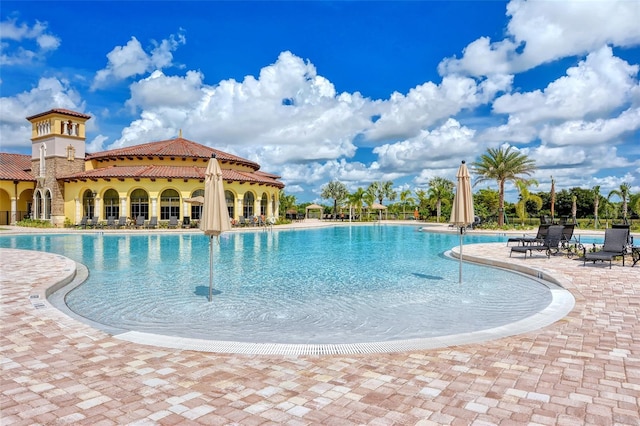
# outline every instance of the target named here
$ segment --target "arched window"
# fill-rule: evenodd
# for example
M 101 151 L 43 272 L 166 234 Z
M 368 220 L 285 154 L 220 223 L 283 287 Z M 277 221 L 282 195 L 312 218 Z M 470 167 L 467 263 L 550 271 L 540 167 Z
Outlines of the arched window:
M 225 198 L 229 216 L 229 218 L 234 219 L 235 203 L 235 198 L 234 193 L 228 190 L 225 190 Z
M 202 210 L 203 206 L 201 205 L 195 204 L 191 204 L 191 219 L 194 220 L 199 220 L 201 217 Z M 192 193 L 191 198 L 194 198 L 200 196 L 204 197 L 204 191 L 203 189 L 199 189 L 197 190 L 196 190 Z
M 95 215 L 95 193 L 90 190 L 86 190 L 83 194 L 83 203 L 82 201 L 83 209 L 83 216 L 87 216 L 89 218 L 93 218 Z
M 51 192 L 48 188 L 45 192 L 44 206 L 45 212 L 45 219 L 51 219 L 51 214 L 52 208 L 51 204 L 52 200 Z
M 149 219 L 149 202 L 148 193 L 143 189 L 136 189 L 131 193 L 130 200 L 131 198 L 130 207 L 130 216 L 133 220 L 139 216 L 143 216 L 145 219 Z
M 41 219 L 42 217 L 42 202 L 43 204 L 42 195 L 39 189 L 35 193 L 34 199 L 35 207 L 34 205 L 33 218 L 36 219 Z
M 103 199 L 104 209 L 103 207 L 104 214 L 104 218 L 108 218 L 111 217 L 115 218 L 119 218 L 119 211 L 120 205 L 118 192 L 113 189 L 110 189 L 105 192 Z
M 261 198 L 260 207 L 260 214 L 265 216 L 266 218 L 267 212 L 268 199 L 268 195 L 267 193 L 263 193 Z
M 250 218 L 254 216 L 254 197 L 253 193 L 249 192 L 248 192 L 244 194 L 243 205 L 243 216 L 246 218 Z
M 180 217 L 180 197 L 177 191 L 172 189 L 168 189 L 163 191 L 161 195 L 160 206 L 160 220 L 168 220 L 172 217 Z

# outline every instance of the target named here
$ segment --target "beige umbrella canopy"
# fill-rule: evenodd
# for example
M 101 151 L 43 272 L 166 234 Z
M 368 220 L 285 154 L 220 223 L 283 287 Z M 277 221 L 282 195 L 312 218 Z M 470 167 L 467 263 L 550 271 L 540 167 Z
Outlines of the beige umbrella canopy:
M 210 265 L 209 288 L 209 301 L 212 301 L 213 285 L 213 237 L 218 236 L 223 232 L 231 230 L 231 227 L 224 193 L 222 173 L 214 153 L 212 157 L 209 161 L 205 174 L 205 191 L 202 217 L 200 223 L 200 228 L 206 235 L 210 236 Z
M 369 208 L 373 210 L 378 210 L 379 212 L 379 218 L 381 221 L 382 210 L 386 210 L 387 208 L 387 207 L 379 203 L 374 203 L 370 205 Z
M 456 191 L 452 208 L 450 223 L 460 228 L 460 247 L 459 270 L 459 282 L 462 283 L 462 263 L 463 241 L 463 235 L 466 227 L 474 222 L 474 215 L 473 198 L 471 188 L 471 178 L 464 160 L 457 171 L 457 184 Z
M 205 200 L 203 196 L 195 196 L 197 197 L 185 198 L 184 201 L 186 202 L 195 205 L 203 205 Z

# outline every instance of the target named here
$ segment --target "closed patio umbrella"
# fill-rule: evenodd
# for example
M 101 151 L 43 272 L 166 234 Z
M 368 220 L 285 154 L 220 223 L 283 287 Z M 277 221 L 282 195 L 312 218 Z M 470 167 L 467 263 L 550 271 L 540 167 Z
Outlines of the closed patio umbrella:
M 457 184 L 456 191 L 452 208 L 450 223 L 458 227 L 460 231 L 460 247 L 459 270 L 459 283 L 462 283 L 463 235 L 467 226 L 474 222 L 474 215 L 473 198 L 471 188 L 471 178 L 464 160 L 457 171 Z
M 222 233 L 231 229 L 224 192 L 222 176 L 222 172 L 214 154 L 211 156 L 205 174 L 205 191 L 202 217 L 200 223 L 200 229 L 211 238 L 209 243 L 210 257 L 209 292 L 209 301 L 212 301 L 213 291 L 213 238 L 218 236 Z

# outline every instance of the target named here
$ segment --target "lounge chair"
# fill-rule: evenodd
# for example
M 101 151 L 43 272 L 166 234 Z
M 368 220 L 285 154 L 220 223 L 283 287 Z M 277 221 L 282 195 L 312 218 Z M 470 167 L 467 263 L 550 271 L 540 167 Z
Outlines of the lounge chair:
M 82 228 L 86 229 L 88 224 L 88 216 L 83 216 L 80 222 L 77 226 Z
M 136 228 L 140 228 L 144 226 L 145 221 L 145 217 L 141 215 L 141 216 L 136 217 L 135 226 Z
M 517 246 L 511 247 L 510 256 L 513 252 L 524 253 L 526 259 L 528 251 L 531 258 L 534 249 L 536 251 L 545 251 L 548 258 L 550 257 L 551 253 L 555 250 L 556 254 L 559 250 L 559 245 L 562 238 L 563 226 L 559 225 L 550 225 L 548 231 L 548 232 L 541 244 L 534 244 Z
M 535 237 L 529 237 L 525 236 L 521 237 L 513 237 L 509 238 L 507 242 L 507 247 L 510 242 L 516 242 L 520 245 L 524 245 L 536 243 L 543 243 L 544 239 L 548 232 L 548 228 L 552 225 L 543 223 L 540 224 Z
M 241 227 L 243 227 L 247 226 L 248 223 L 244 216 L 240 216 L 239 219 L 238 225 Z
M 158 219 L 156 216 L 152 216 L 149 221 L 145 226 L 145 228 L 150 229 L 155 229 L 158 225 Z
M 184 216 L 183 219 L 182 224 L 182 228 L 189 228 L 191 227 L 191 223 L 190 218 L 189 216 Z
M 125 216 L 120 216 L 118 221 L 117 226 L 119 228 L 126 227 L 127 225 L 127 217 Z
M 178 218 L 174 216 L 171 216 L 168 223 L 168 228 L 177 228 L 178 226 Z
M 89 224 L 87 225 L 90 227 L 96 228 L 101 227 L 99 221 L 99 217 L 97 216 L 93 216 Z
M 596 261 L 609 261 L 611 270 L 613 257 L 622 256 L 622 263 L 624 267 L 624 257 L 629 239 L 629 230 L 626 228 L 611 228 L 605 230 L 605 238 L 603 248 L 597 252 L 585 253 L 583 266 L 588 261 L 594 261 L 594 265 Z
M 115 228 L 116 226 L 115 217 L 111 216 L 110 215 L 107 219 L 107 223 L 106 226 L 111 229 Z

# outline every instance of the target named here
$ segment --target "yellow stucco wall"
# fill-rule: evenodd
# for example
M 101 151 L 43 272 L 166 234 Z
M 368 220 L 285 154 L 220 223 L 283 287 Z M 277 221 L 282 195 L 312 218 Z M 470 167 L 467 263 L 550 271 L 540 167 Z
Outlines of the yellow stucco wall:
M 166 179 L 142 179 L 136 180 L 128 178 L 123 180 L 114 179 L 108 180 L 67 182 L 64 186 L 64 216 L 77 225 L 85 214 L 83 201 L 86 191 L 96 192 L 95 202 L 99 208 L 97 214 L 100 220 L 106 221 L 104 203 L 104 195 L 111 188 L 118 193 L 120 200 L 120 216 L 131 217 L 131 194 L 137 189 L 142 189 L 147 192 L 149 201 L 149 217 L 156 216 L 160 218 L 161 194 L 169 188 L 178 192 L 180 199 L 179 205 L 180 211 L 179 218 L 181 219 L 185 216 L 191 216 L 191 205 L 183 200 L 192 197 L 196 190 L 204 190 L 204 183 L 197 180 L 172 179 L 170 182 Z M 264 197 L 269 200 L 266 204 L 266 217 L 277 216 L 279 201 L 279 189 L 264 185 L 233 182 L 233 183 L 224 182 L 225 191 L 230 191 L 234 196 L 234 204 L 233 219 L 238 220 L 240 216 L 243 216 L 245 195 L 250 192 L 253 196 L 253 215 L 259 215 L 261 211 L 261 202 Z M 126 200 L 125 207 L 126 211 L 122 211 L 122 199 Z

